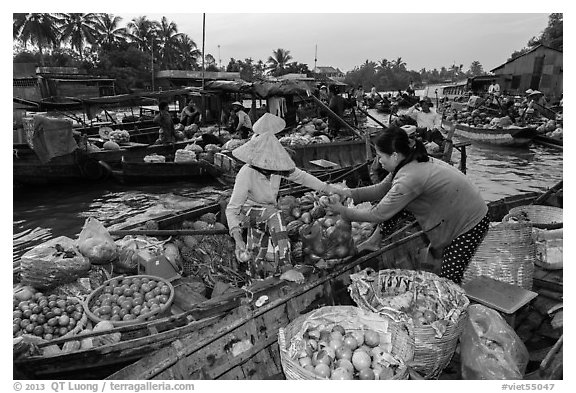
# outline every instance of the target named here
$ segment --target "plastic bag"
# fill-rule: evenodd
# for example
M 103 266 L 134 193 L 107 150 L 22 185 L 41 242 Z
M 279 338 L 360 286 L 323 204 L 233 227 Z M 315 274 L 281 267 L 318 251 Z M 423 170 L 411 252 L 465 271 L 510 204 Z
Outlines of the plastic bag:
M 302 246 L 305 262 L 309 264 L 319 261 L 321 259 L 329 260 L 334 259 L 342 259 L 356 254 L 356 247 L 352 235 L 352 223 L 342 220 L 338 215 L 322 217 L 311 224 L 303 226 L 300 231 L 300 235 L 302 239 Z
M 23 255 L 21 259 L 21 283 L 25 285 L 29 285 L 37 289 L 45 289 L 55 287 L 59 285 L 75 281 L 80 277 L 86 275 L 90 269 L 90 263 L 88 259 L 79 252 L 74 240 L 64 236 L 61 236 L 37 246 Z
M 117 243 L 119 251 L 118 259 L 114 262 L 114 266 L 120 273 L 136 273 L 140 263 L 145 263 L 153 259 L 162 254 L 163 246 L 163 242 L 152 243 L 150 240 L 156 240 L 158 239 L 139 236 L 127 235 Z
M 529 359 L 529 353 L 524 344 L 515 332 L 506 322 L 499 313 L 494 310 L 481 305 L 473 305 L 467 308 L 469 316 L 465 323 L 463 332 L 460 339 L 462 374 L 463 379 L 499 380 L 508 379 L 522 379 Z
M 90 217 L 86 221 L 77 241 L 78 248 L 83 255 L 88 258 L 91 264 L 106 264 L 111 262 L 117 258 L 118 254 L 115 242 L 106 229 L 97 219 Z

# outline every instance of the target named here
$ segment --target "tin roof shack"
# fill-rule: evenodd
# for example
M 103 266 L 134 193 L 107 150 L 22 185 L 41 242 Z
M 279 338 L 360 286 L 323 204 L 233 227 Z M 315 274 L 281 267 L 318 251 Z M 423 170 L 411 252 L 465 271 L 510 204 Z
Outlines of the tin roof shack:
M 224 81 L 231 81 L 240 80 L 240 72 L 219 72 L 205 71 L 203 76 L 202 71 L 176 70 L 163 70 L 157 72 L 155 78 L 159 89 L 164 90 L 175 89 L 183 87 L 202 87 L 202 80 L 207 81 L 215 81 L 219 80 Z
M 538 90 L 542 92 L 550 99 L 559 98 L 563 91 L 563 52 L 544 45 L 539 45 L 529 51 L 491 70 L 495 74 L 499 81 L 502 90 L 514 95 L 519 94 L 523 94 L 528 89 Z
M 43 98 L 54 97 L 59 97 L 90 98 L 115 95 L 114 79 L 108 78 L 104 76 L 89 75 L 86 70 L 82 70 L 75 67 L 37 67 L 36 72 Z

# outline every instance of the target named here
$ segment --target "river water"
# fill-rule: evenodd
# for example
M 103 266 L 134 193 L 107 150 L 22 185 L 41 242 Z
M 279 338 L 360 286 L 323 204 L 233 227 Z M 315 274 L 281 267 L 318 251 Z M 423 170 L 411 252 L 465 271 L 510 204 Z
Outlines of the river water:
M 13 260 L 18 260 L 23 253 L 48 239 L 64 235 L 75 239 L 81 230 L 84 222 L 89 217 L 97 218 L 107 227 L 113 228 L 126 221 L 138 221 L 156 217 L 168 212 L 189 208 L 202 204 L 206 200 L 216 200 L 224 190 L 218 183 L 198 186 L 184 182 L 158 185 L 136 186 L 125 186 L 110 182 L 104 184 L 34 188 L 15 188 L 13 196 Z M 487 201 L 493 201 L 511 195 L 533 191 L 542 191 L 554 185 L 563 178 L 563 158 L 562 151 L 536 145 L 525 148 L 508 148 L 477 144 L 473 144 L 467 147 L 467 174 L 478 187 Z M 382 122 L 387 118 L 371 110 L 370 113 Z M 455 151 L 453 157 L 454 161 L 459 161 L 459 154 Z

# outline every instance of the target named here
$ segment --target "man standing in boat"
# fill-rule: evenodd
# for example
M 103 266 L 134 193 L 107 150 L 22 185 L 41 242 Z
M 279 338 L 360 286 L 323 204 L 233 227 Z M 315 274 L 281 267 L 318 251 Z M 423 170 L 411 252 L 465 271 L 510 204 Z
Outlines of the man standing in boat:
M 341 119 L 343 115 L 344 111 L 345 103 L 344 98 L 338 93 L 338 89 L 336 85 L 330 85 L 330 96 L 329 109 L 337 115 Z M 341 126 L 339 119 L 334 118 L 334 116 L 328 116 L 328 127 L 332 136 L 332 137 L 336 137 Z
M 159 103 L 159 114 L 153 119 L 154 123 L 158 124 L 160 127 L 159 132 L 159 136 L 155 143 L 155 144 L 159 144 L 174 143 L 176 138 L 175 137 L 175 132 L 174 123 L 171 115 L 169 111 L 169 106 L 168 102 L 163 101 Z
M 497 80 L 493 79 L 488 89 L 488 102 L 492 105 L 498 107 L 500 106 L 498 101 L 500 94 L 500 85 L 495 81 Z

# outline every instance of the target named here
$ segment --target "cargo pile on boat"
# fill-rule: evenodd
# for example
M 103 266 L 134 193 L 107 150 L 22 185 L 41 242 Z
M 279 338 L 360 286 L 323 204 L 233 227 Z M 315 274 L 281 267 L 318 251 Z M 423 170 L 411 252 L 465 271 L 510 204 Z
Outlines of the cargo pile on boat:
M 544 117 L 534 117 L 524 118 L 519 115 L 515 118 L 515 122 L 508 116 L 498 116 L 493 109 L 473 109 L 466 107 L 460 110 L 454 108 L 445 111 L 445 120 L 470 127 L 485 129 L 513 129 L 529 127 L 535 128 L 538 133 L 545 136 L 562 140 L 563 138 L 563 118 L 562 114 L 558 114 L 554 120 L 548 119 Z

